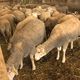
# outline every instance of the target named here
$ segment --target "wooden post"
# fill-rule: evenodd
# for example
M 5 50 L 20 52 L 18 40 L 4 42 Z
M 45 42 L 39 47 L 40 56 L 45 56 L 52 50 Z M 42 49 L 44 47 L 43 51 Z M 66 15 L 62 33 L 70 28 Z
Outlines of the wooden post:
M 1 45 L 0 48 L 0 80 L 9 80 L 7 74 L 6 66 L 4 60 L 4 58 L 2 52 Z

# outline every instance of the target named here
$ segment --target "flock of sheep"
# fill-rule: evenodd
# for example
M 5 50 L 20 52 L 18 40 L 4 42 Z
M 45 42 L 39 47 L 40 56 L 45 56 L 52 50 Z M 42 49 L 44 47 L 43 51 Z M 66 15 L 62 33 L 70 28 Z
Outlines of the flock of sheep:
M 0 32 L 3 36 L 5 40 L 8 45 L 7 50 L 9 50 L 11 54 L 10 55 L 7 61 L 6 65 L 9 79 L 12 80 L 13 80 L 14 76 L 17 75 L 18 75 L 18 69 L 22 69 L 23 65 L 23 59 L 29 55 L 32 63 L 32 70 L 36 70 L 36 68 L 35 61 L 36 61 L 40 60 L 43 56 L 47 55 L 52 49 L 57 48 L 58 51 L 56 59 L 59 60 L 60 56 L 60 52 L 62 48 L 63 52 L 62 63 L 65 63 L 66 58 L 65 57 L 66 52 L 69 42 L 71 45 L 71 49 L 73 49 L 73 42 L 77 39 L 79 38 L 80 34 L 80 26 L 79 15 L 70 13 L 68 14 L 61 12 L 58 11 L 55 6 L 46 5 L 36 6 L 37 7 L 30 9 L 32 8 L 23 7 L 19 5 L 16 5 L 12 7 L 10 6 L 0 6 Z

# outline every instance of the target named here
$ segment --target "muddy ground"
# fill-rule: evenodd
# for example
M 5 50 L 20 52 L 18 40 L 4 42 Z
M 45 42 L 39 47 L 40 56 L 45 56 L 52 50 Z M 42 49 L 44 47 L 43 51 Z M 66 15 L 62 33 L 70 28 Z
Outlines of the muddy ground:
M 24 58 L 24 66 L 22 70 L 19 70 L 19 75 L 15 77 L 15 79 L 13 80 L 80 80 L 80 39 L 74 42 L 74 48 L 72 51 L 70 48 L 70 44 L 69 47 L 67 50 L 66 56 L 66 60 L 65 64 L 63 64 L 61 63 L 62 57 L 62 53 L 61 51 L 61 56 L 59 61 L 56 60 L 57 50 L 55 49 L 50 52 L 50 53 L 40 60 L 41 61 L 36 62 L 37 69 L 34 71 L 31 70 L 31 63 L 29 58 L 28 56 L 25 60 Z M 5 60 L 5 62 L 8 58 L 10 54 L 7 50 L 7 43 L 6 45 L 3 37 L 0 37 L 0 44 L 2 44 L 2 48 Z

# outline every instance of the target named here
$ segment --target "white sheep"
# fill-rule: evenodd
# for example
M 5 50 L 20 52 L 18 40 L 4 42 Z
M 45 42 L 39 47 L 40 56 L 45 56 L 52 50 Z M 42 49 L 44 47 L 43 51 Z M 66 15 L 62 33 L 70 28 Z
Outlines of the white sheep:
M 25 20 L 23 23 L 22 21 L 22 26 L 20 23 L 20 28 L 16 29 L 14 33 L 12 38 L 11 39 L 9 44 L 10 44 L 8 49 L 10 49 L 11 54 L 7 62 L 7 65 L 8 73 L 11 79 L 13 79 L 14 76 L 17 75 L 19 67 L 20 65 L 20 70 L 23 66 L 23 58 L 28 56 L 29 54 L 32 64 L 32 70 L 35 70 L 36 68 L 34 60 L 34 55 L 36 51 L 36 46 L 41 43 L 42 43 L 43 40 L 45 36 L 45 26 L 43 22 L 38 19 L 33 19 L 24 25 Z
M 73 41 L 77 39 L 80 34 L 80 22 L 77 18 L 73 16 L 72 18 L 61 23 L 56 25 L 52 31 L 49 38 L 48 37 L 48 41 L 47 39 L 43 44 L 39 45 L 38 45 L 36 49 L 37 49 L 37 51 L 35 55 L 35 60 L 37 61 L 38 60 L 49 53 L 53 48 L 57 48 L 58 50 L 58 54 L 56 59 L 59 60 L 60 55 L 61 47 L 63 47 L 63 56 L 62 63 L 65 63 L 66 57 L 65 59 L 66 50 L 68 46 L 69 42 L 71 42 L 73 46 Z

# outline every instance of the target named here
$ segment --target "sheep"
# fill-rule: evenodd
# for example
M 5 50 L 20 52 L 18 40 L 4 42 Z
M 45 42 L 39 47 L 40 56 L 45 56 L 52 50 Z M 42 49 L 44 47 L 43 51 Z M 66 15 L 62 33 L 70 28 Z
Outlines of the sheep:
M 22 7 L 22 6 L 18 9 L 22 12 L 25 13 L 26 9 L 26 6 Z
M 64 5 L 55 5 L 56 9 L 60 12 L 67 13 L 68 11 L 68 6 Z
M 6 14 L 11 14 L 12 12 L 12 10 L 8 9 L 3 9 L 1 10 L 0 11 L 0 16 L 2 16 Z
M 19 22 L 25 19 L 25 14 L 22 12 L 18 10 L 14 10 L 13 13 L 13 14 L 16 18 L 17 22 Z
M 15 4 L 17 5 L 13 6 L 13 10 L 18 10 L 19 9 L 21 5 L 19 4 Z
M 59 13 L 54 16 L 49 17 L 45 22 L 46 27 L 48 27 L 51 31 L 57 23 L 60 23 L 60 19 L 62 18 L 67 14 Z
M 54 17 L 59 14 L 61 13 L 55 9 L 54 8 L 52 15 L 50 16 Z
M 12 14 L 5 14 L 5 15 L 0 17 L 0 19 L 6 19 L 10 22 L 11 30 L 12 35 L 14 31 L 16 26 L 15 27 L 16 23 L 15 25 L 16 17 Z
M 43 9 L 42 6 L 37 6 L 37 7 L 32 9 L 33 12 L 39 11 L 40 12 L 46 11 L 46 9 Z
M 4 16 L 6 14 L 11 14 L 12 12 L 12 10 L 5 10 L 5 11 L 0 13 L 0 16 Z
M 53 29 L 51 33 L 49 38 L 47 39 L 49 40 L 47 40 L 43 43 L 42 44 L 37 46 L 36 49 L 37 50 L 35 54 L 35 60 L 37 61 L 38 60 L 44 56 L 48 54 L 48 51 L 49 53 L 52 49 L 57 47 L 58 51 L 57 58 L 55 59 L 59 60 L 61 48 L 63 45 L 63 56 L 62 63 L 65 63 L 66 57 L 65 59 L 66 50 L 68 46 L 69 42 L 73 42 L 74 40 L 78 39 L 78 37 L 80 34 L 80 22 L 77 18 L 73 16 L 72 18 L 68 20 L 56 25 Z
M 56 19 L 54 17 L 52 17 L 52 21 L 53 22 L 51 26 L 55 26 L 58 23 L 58 24 L 66 21 L 74 17 L 73 16 L 77 17 L 75 15 L 71 15 L 71 14 L 65 15 L 66 14 L 60 13 L 57 17 Z M 73 41 L 71 41 L 71 49 L 73 49 Z M 50 21 L 48 23 L 51 22 Z M 50 27 L 51 28 L 51 27 Z M 52 29 L 51 29 L 52 30 Z
M 33 12 L 38 11 L 39 11 L 43 10 L 41 6 L 38 6 L 32 9 Z
M 44 4 L 40 6 L 43 8 L 41 9 L 45 9 L 49 7 L 50 7 L 50 5 Z
M 32 20 L 36 19 L 36 17 L 32 15 L 29 16 L 22 21 L 18 23 L 17 27 L 16 25 L 16 30 L 18 30 L 24 27 L 25 25 L 26 24 Z
M 50 16 L 51 18 L 51 16 L 50 12 L 46 11 L 44 12 L 43 12 L 39 15 L 39 19 L 45 22 Z
M 73 13 L 72 14 L 78 18 L 80 21 L 80 14 L 76 11 Z
M 31 16 L 32 10 L 30 9 L 26 9 L 25 14 L 25 15 L 27 18 L 30 14 Z
M 26 24 L 22 28 L 18 30 L 15 30 L 14 34 L 10 41 L 9 46 L 9 47 L 11 54 L 7 62 L 7 66 L 8 72 L 12 72 L 7 74 L 11 75 L 14 74 L 14 76 L 15 76 L 18 71 L 20 65 L 20 70 L 22 68 L 23 64 L 23 58 L 28 56 L 29 54 L 30 56 L 30 57 L 32 64 L 32 70 L 35 70 L 36 68 L 34 61 L 34 54 L 36 50 L 36 48 L 35 48 L 38 44 L 42 43 L 43 40 L 45 36 L 46 31 L 45 33 L 45 26 L 43 22 L 38 19 L 34 19 L 32 20 Z M 16 73 L 14 71 L 15 68 Z M 23 26 L 23 24 L 21 25 Z
M 6 9 L 2 8 L 0 11 L 0 13 L 2 13 L 9 10 L 10 9 Z
M 57 23 L 61 23 L 72 18 L 74 17 L 72 16 L 77 17 L 75 15 L 67 14 L 69 15 L 65 15 L 57 21 L 59 22 Z
M 56 14 L 55 12 L 54 15 L 54 16 L 49 17 L 45 22 L 45 24 L 47 32 L 47 38 L 49 36 L 52 30 L 55 26 L 56 24 L 61 23 L 58 21 L 66 15 L 67 14 L 60 13 Z
M 57 11 L 55 7 L 53 6 L 51 6 L 49 7 L 45 10 L 51 13 L 51 14 L 56 11 Z
M 57 23 L 58 24 L 59 24 L 68 20 L 72 18 L 73 18 L 74 15 L 68 14 L 70 15 L 62 14 L 64 13 L 59 13 L 57 17 L 55 18 L 56 17 L 52 17 L 48 18 L 46 22 L 45 23 L 46 27 L 48 31 L 47 30 L 48 37 L 50 34 L 50 33 Z M 73 41 L 71 41 L 71 49 L 73 49 Z
M 58 12 L 56 9 L 53 9 L 53 12 L 49 18 L 47 18 L 47 20 L 45 22 L 46 27 L 49 28 L 50 32 L 58 22 L 60 18 L 64 17 L 66 14 Z
M 39 17 L 39 19 L 43 20 L 41 21 L 46 21 L 48 17 L 49 18 L 51 15 L 51 14 L 53 11 L 51 7 L 49 7 L 45 9 L 44 9 L 40 6 L 38 7 L 33 9 L 32 12 L 34 12 L 38 13 Z
M 11 29 L 10 22 L 6 19 L 0 19 L 0 32 L 4 37 L 6 42 L 8 42 L 10 37 L 11 37 Z M 6 38 L 7 36 L 7 40 Z

